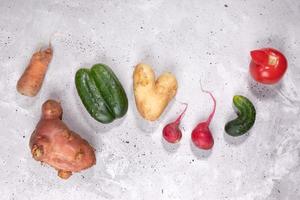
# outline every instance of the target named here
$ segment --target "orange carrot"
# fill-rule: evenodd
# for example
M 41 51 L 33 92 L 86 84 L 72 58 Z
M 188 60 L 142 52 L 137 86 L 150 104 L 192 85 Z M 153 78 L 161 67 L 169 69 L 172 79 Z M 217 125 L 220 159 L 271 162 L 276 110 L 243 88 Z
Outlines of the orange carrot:
M 39 91 L 42 85 L 48 66 L 51 60 L 53 55 L 53 51 L 51 47 L 51 44 L 47 49 L 38 51 L 39 52 L 34 53 L 27 68 L 26 68 L 24 72 L 20 78 L 17 84 L 17 91 L 23 95 L 28 96 L 35 96 Z

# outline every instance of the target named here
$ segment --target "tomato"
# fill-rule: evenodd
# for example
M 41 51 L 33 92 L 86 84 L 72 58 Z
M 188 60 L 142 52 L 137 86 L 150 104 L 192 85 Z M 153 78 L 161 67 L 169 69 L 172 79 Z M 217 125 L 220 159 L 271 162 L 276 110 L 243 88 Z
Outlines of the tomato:
M 274 84 L 278 82 L 283 76 L 286 71 L 288 65 L 286 57 L 279 51 L 275 49 L 271 48 L 264 48 L 262 49 L 254 50 L 250 52 L 252 60 L 251 59 L 250 68 L 250 73 L 254 80 L 261 83 L 266 84 Z

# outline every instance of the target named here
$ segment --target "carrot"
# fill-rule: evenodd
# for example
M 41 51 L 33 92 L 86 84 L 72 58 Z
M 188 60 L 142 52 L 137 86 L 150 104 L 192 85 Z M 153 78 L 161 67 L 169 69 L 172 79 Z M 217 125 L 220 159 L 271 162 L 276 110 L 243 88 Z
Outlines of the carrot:
M 47 48 L 48 49 L 37 51 L 39 52 L 34 53 L 31 59 L 29 64 L 20 78 L 17 84 L 17 91 L 23 95 L 32 97 L 36 95 L 39 91 L 42 85 L 48 66 L 51 60 L 53 55 L 53 51 L 51 45 Z

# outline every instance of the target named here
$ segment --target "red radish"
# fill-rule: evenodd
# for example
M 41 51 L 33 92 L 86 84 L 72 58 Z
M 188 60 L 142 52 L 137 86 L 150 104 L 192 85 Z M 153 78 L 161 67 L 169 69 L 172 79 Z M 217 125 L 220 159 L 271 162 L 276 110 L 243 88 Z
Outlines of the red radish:
M 166 125 L 163 130 L 163 136 L 166 141 L 170 143 L 175 143 L 179 142 L 182 137 L 182 133 L 179 127 L 180 123 L 181 120 L 188 106 L 186 103 L 184 103 L 185 107 L 185 109 L 183 111 L 176 120 Z
M 200 148 L 201 149 L 208 150 L 212 148 L 214 144 L 214 140 L 210 130 L 209 127 L 211 121 L 214 115 L 216 108 L 216 101 L 214 97 L 211 92 L 203 90 L 202 85 L 201 88 L 202 92 L 204 92 L 210 95 L 214 103 L 213 110 L 206 121 L 202 122 L 201 122 L 196 126 L 192 132 L 191 136 L 192 140 L 196 147 Z

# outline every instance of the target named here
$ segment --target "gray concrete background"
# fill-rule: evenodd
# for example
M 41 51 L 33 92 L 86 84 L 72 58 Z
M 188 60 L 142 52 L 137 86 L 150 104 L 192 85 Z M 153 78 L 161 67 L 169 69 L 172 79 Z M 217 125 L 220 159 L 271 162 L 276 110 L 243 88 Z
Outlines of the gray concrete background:
M 89 199 L 125 199 L 149 200 L 158 199 L 183 200 L 295 200 L 300 199 L 300 127 L 299 123 L 300 109 L 299 85 L 300 79 L 299 57 L 300 53 L 300 0 L 231 0 L 223 1 L 185 0 L 156 0 L 74 1 L 0 0 L 0 199 L 50 199 L 78 200 Z M 96 149 L 97 157 L 97 165 L 90 169 L 74 175 L 67 181 L 59 179 L 53 169 L 34 161 L 31 157 L 28 145 L 29 138 L 40 116 L 40 106 L 48 97 L 60 100 L 64 108 L 64 119 L 70 127 L 91 142 Z M 99 124 L 89 117 L 81 104 L 74 87 L 74 74 L 79 67 L 88 67 L 98 62 L 109 64 L 123 83 L 130 100 L 129 111 L 124 119 L 107 126 Z M 140 119 L 136 111 L 132 90 L 132 74 L 134 66 L 140 62 L 144 62 L 153 66 L 157 73 L 172 71 L 178 78 L 179 88 L 176 100 L 172 102 L 158 122 L 150 124 Z M 288 57 L 289 67 L 282 83 L 272 86 L 264 86 L 256 84 L 248 77 L 249 50 L 268 46 L 280 49 Z M 34 51 L 48 44 L 50 39 L 54 49 L 54 56 L 42 89 L 36 98 L 26 98 L 16 92 L 15 85 Z M 252 100 L 257 110 L 257 120 L 248 137 L 233 140 L 224 134 L 224 124 L 233 117 L 232 98 L 234 94 L 243 94 Z M 209 155 L 197 150 L 190 144 L 190 133 L 196 124 L 207 117 L 212 107 L 210 97 L 200 91 L 200 78 L 204 87 L 213 92 L 217 99 L 217 111 L 210 127 L 216 141 L 213 150 Z M 162 141 L 161 130 L 166 123 L 174 119 L 183 108 L 180 102 L 188 102 L 189 108 L 182 122 L 183 136 L 179 146 L 169 146 Z

